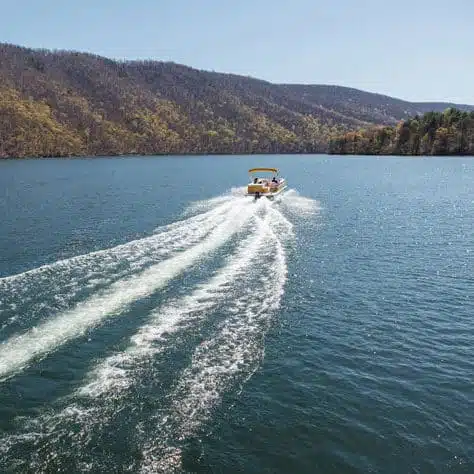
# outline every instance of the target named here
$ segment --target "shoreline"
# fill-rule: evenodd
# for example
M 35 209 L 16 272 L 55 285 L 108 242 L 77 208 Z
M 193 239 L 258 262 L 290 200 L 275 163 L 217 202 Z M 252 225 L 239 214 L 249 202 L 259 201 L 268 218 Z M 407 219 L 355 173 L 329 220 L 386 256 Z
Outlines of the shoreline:
M 0 162 L 5 161 L 44 160 L 72 160 L 87 159 L 91 160 L 109 158 L 107 159 L 132 158 L 188 158 L 211 157 L 240 157 L 263 156 L 322 156 L 338 158 L 345 157 L 352 157 L 356 158 L 367 157 L 391 158 L 389 157 L 403 158 L 473 158 L 474 155 L 466 154 L 444 154 L 440 155 L 402 154 L 379 154 L 331 153 L 320 152 L 318 153 L 227 153 L 194 153 L 172 154 L 131 154 L 109 155 L 82 155 L 60 156 L 39 156 L 9 157 L 0 157 Z

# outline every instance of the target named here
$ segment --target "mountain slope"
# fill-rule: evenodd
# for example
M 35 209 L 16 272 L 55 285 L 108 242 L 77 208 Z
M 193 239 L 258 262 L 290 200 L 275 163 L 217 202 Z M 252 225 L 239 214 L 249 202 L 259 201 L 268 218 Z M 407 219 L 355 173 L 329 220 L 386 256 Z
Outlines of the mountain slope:
M 390 124 L 433 106 L 426 104 L 413 104 L 388 97 L 347 88 L 331 86 L 280 85 L 248 77 L 204 71 L 173 63 L 153 61 L 118 62 L 94 55 L 75 52 L 36 50 L 0 43 L 0 157 L 90 155 L 187 153 L 324 153 L 332 136 L 375 124 Z M 450 106 L 442 103 L 435 110 Z
M 474 111 L 474 106 L 458 104 L 437 102 L 437 103 L 410 102 L 380 94 L 372 93 L 346 87 L 326 85 L 284 85 L 287 91 L 296 95 L 298 99 L 310 104 L 318 104 L 328 109 L 336 110 L 344 115 L 352 117 L 362 121 L 380 124 L 391 124 L 411 116 L 420 115 L 432 111 L 441 112 L 448 108 L 456 108 L 463 111 Z

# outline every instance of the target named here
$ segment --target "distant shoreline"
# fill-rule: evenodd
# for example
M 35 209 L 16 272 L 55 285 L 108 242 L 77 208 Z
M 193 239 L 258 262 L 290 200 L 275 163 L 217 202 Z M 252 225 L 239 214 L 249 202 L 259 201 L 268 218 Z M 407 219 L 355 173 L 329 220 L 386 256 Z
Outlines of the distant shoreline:
M 62 160 L 97 159 L 106 158 L 110 159 L 117 158 L 178 158 L 183 157 L 188 158 L 211 157 L 240 157 L 263 156 L 324 156 L 337 158 L 340 157 L 352 157 L 356 158 L 365 157 L 378 157 L 417 158 L 461 158 L 463 157 L 474 158 L 473 154 L 452 154 L 432 155 L 410 154 L 396 154 L 392 153 L 388 154 L 350 153 L 322 153 L 251 153 L 247 154 L 241 153 L 195 153 L 173 154 L 131 154 L 109 155 L 82 155 L 60 156 L 35 156 L 13 157 L 0 157 L 0 161 L 47 160 Z
M 296 153 L 283 152 L 273 153 L 207 153 L 203 152 L 201 153 L 165 153 L 143 154 L 137 154 L 133 153 L 129 154 L 113 154 L 107 155 L 103 154 L 97 155 L 78 155 L 56 156 L 28 156 L 16 157 L 12 156 L 4 157 L 0 157 L 0 160 L 12 160 L 35 159 L 66 159 L 95 158 L 121 158 L 126 157 L 130 158 L 135 157 L 193 157 L 214 156 L 219 157 L 236 156 L 291 156 L 330 155 L 326 152 Z

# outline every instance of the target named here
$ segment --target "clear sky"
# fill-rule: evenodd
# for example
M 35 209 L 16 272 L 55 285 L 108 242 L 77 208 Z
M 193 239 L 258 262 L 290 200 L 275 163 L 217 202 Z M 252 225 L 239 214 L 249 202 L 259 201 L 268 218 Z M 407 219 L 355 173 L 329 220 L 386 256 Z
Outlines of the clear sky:
M 81 0 L 0 0 L 0 41 L 26 46 L 91 52 L 113 58 L 169 60 L 203 69 L 247 75 L 275 82 L 329 84 L 343 85 L 386 94 L 409 100 L 451 101 L 474 104 L 474 0 L 468 0 L 330 0 Z

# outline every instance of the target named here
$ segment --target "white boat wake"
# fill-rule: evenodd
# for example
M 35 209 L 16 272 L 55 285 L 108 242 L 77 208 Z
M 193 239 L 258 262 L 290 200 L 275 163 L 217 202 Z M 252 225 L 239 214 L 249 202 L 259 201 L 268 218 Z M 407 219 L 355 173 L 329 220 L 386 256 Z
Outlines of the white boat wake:
M 50 352 L 70 339 L 82 335 L 88 329 L 96 325 L 109 316 L 117 315 L 129 304 L 152 293 L 163 286 L 197 261 L 223 244 L 239 230 L 256 211 L 255 207 L 244 201 L 242 205 L 236 206 L 226 213 L 223 221 L 212 230 L 208 230 L 209 235 L 205 239 L 185 250 L 136 274 L 120 280 L 73 308 L 48 319 L 43 323 L 34 327 L 25 333 L 10 338 L 0 346 L 0 380 L 23 369 L 31 360 Z M 207 229 L 211 229 L 215 224 L 214 220 L 210 217 Z M 180 224 L 185 227 L 186 223 Z
M 263 356 L 265 336 L 282 298 L 287 274 L 287 249 L 294 236 L 291 215 L 300 215 L 305 218 L 317 211 L 317 203 L 294 194 L 295 202 L 275 204 L 263 199 L 256 202 L 230 194 L 194 204 L 184 219 L 157 231 L 155 235 L 117 247 L 55 263 L 0 280 L 0 295 L 15 289 L 19 298 L 32 286 L 48 288 L 50 280 L 58 285 L 58 291 L 71 307 L 38 320 L 36 325 L 19 334 L 14 334 L 0 344 L 0 377 L 5 381 L 41 359 L 52 357 L 60 346 L 102 324 L 109 318 L 119 318 L 130 304 L 152 294 L 185 271 L 199 271 L 197 264 L 204 259 L 211 259 L 218 249 L 230 245 L 227 258 L 206 280 L 201 274 L 201 282 L 187 294 L 155 307 L 121 346 L 106 357 L 98 358 L 79 386 L 38 417 L 19 418 L 17 432 L 3 437 L 0 447 L 4 463 L 39 470 L 58 468 L 60 459 L 69 459 L 77 469 L 87 471 L 94 461 L 83 447 L 94 442 L 94 436 L 119 418 L 123 408 L 133 412 L 137 444 L 142 453 L 141 462 L 130 469 L 145 472 L 170 472 L 181 467 L 181 454 L 187 439 L 198 436 L 200 427 L 209 419 L 225 393 L 239 388 L 258 367 Z M 135 392 L 148 384 L 158 385 L 161 379 L 160 358 L 175 348 L 181 337 L 202 333 L 202 341 L 189 352 L 189 362 L 175 372 L 166 393 L 151 396 L 147 403 L 157 407 L 144 417 L 133 403 Z M 35 446 L 27 465 L 18 456 L 22 446 Z M 74 302 L 83 285 L 91 284 L 94 291 L 82 301 Z M 67 446 L 64 452 L 49 455 L 56 446 Z M 18 304 L 12 296 L 9 305 Z

